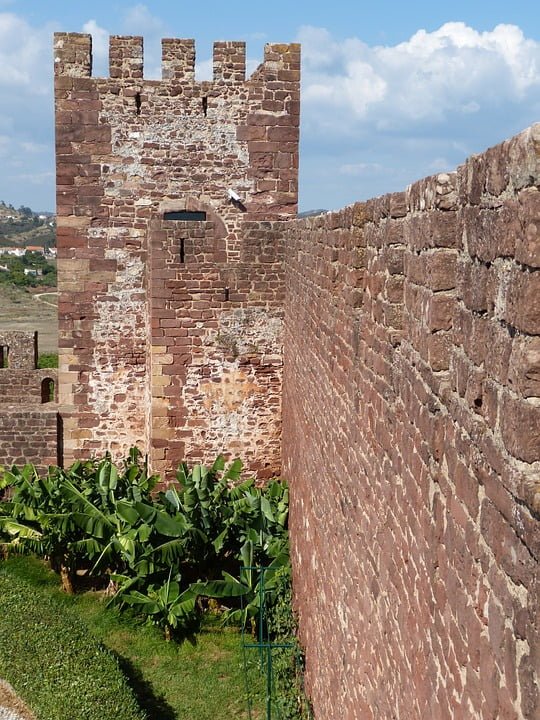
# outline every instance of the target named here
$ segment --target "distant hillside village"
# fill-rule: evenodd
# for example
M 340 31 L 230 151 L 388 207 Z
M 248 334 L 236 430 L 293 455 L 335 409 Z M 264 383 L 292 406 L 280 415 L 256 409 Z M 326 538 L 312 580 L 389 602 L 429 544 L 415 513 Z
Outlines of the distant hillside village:
M 16 209 L 11 205 L 0 200 L 0 284 L 11 284 L 20 286 L 35 287 L 45 286 L 56 287 L 56 218 L 52 213 L 36 212 L 25 206 Z

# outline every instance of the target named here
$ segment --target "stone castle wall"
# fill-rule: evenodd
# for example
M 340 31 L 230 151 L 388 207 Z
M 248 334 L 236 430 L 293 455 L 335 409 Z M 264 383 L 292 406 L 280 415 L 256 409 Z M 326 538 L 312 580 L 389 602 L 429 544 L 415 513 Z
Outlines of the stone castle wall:
M 90 36 L 59 33 L 55 39 L 61 407 L 66 460 L 108 450 L 119 456 L 133 443 L 149 454 L 153 469 L 169 476 L 180 459 L 211 461 L 222 449 L 242 456 L 262 478 L 283 469 L 291 484 L 291 530 L 296 599 L 307 657 L 307 683 L 318 719 L 533 718 L 538 711 L 538 574 L 540 491 L 540 324 L 539 189 L 540 125 L 468 162 L 456 172 L 422 180 L 407 190 L 307 220 L 294 220 L 297 198 L 299 49 L 297 45 L 267 45 L 263 65 L 246 81 L 243 43 L 215 43 L 213 82 L 195 82 L 193 41 L 163 40 L 163 80 L 144 80 L 141 38 L 111 37 L 109 78 L 92 78 Z
M 455 173 L 424 179 L 409 189 L 311 219 L 293 222 L 284 229 L 286 270 L 283 465 L 291 484 L 291 531 L 295 590 L 302 638 L 307 654 L 307 681 L 317 719 L 380 720 L 538 718 L 538 677 L 540 665 L 538 581 L 540 486 L 540 124 L 469 161 Z
M 57 371 L 53 369 L 36 369 L 37 361 L 37 332 L 3 331 L 0 335 L 0 466 L 8 467 L 14 464 L 34 463 L 39 469 L 44 469 L 50 464 L 56 464 L 58 460 L 57 443 Z
M 61 33 L 55 35 L 55 56 L 60 376 L 66 459 L 108 449 L 119 455 L 135 444 L 149 453 L 153 470 L 169 472 L 181 458 L 198 459 L 243 446 L 246 430 L 252 439 L 244 455 L 250 467 L 265 476 L 279 471 L 281 372 L 281 270 L 266 235 L 252 230 L 252 222 L 292 216 L 297 208 L 299 89 L 299 45 L 266 45 L 264 62 L 246 81 L 244 43 L 215 43 L 213 82 L 195 82 L 193 40 L 163 40 L 163 80 L 143 79 L 142 37 L 112 37 L 110 41 L 110 78 L 91 78 L 91 36 Z M 271 399 L 259 422 L 253 404 L 262 408 L 261 394 L 268 392 Z M 241 200 L 230 200 L 229 189 Z

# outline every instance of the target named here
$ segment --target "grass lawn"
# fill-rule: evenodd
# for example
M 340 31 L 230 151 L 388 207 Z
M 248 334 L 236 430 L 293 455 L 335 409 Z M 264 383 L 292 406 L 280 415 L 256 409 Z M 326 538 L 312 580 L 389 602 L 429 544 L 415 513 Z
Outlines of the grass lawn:
M 58 578 L 36 559 L 25 557 L 14 557 L 0 562 L 3 571 L 25 580 L 41 590 L 46 588 L 51 595 L 83 620 L 92 634 L 116 655 L 141 706 L 152 720 L 215 720 L 223 718 L 249 719 L 246 695 L 246 684 L 240 634 L 237 629 L 221 627 L 218 620 L 208 620 L 192 643 L 166 643 L 158 629 L 140 624 L 134 619 L 106 607 L 98 593 L 89 592 L 71 597 L 60 592 Z M 263 716 L 263 680 L 254 662 L 249 669 L 247 684 L 255 706 L 250 713 L 253 720 L 261 720 Z

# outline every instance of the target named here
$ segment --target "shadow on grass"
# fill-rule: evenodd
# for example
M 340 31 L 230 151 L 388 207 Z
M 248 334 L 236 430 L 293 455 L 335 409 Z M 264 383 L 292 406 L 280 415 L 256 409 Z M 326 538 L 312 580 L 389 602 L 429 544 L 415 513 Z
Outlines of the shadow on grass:
M 150 682 L 144 678 L 140 670 L 136 667 L 126 658 L 111 650 L 134 693 L 140 707 L 147 713 L 149 720 L 177 720 L 177 715 L 175 709 L 168 704 L 163 696 L 156 696 Z

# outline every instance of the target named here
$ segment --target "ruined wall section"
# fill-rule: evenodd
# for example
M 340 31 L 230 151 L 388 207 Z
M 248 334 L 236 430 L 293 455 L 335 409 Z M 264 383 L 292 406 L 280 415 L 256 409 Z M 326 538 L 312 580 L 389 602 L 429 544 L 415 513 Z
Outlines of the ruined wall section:
M 297 208 L 299 49 L 298 45 L 267 45 L 264 61 L 252 78 L 245 80 L 245 45 L 233 42 L 215 43 L 213 82 L 194 82 L 194 41 L 173 39 L 163 40 L 162 81 L 144 80 L 142 37 L 112 37 L 110 41 L 110 78 L 91 78 L 91 36 L 60 33 L 55 36 L 55 64 L 60 355 L 60 379 L 67 458 L 110 449 L 119 455 L 134 443 L 147 452 L 153 445 L 156 462 L 163 468 L 165 459 L 158 445 L 176 442 L 174 417 L 184 430 L 186 403 L 179 411 L 176 398 L 163 395 L 163 377 L 174 368 L 163 368 L 171 356 L 164 329 L 171 316 L 200 324 L 201 298 L 193 297 L 183 307 L 160 285 L 172 268 L 161 268 L 161 257 L 152 258 L 153 232 L 160 233 L 167 213 L 205 213 L 204 220 L 192 219 L 176 231 L 178 242 L 202 241 L 213 222 L 215 252 L 211 261 L 221 269 L 200 266 L 210 281 L 230 266 L 243 264 L 245 222 L 291 216 Z M 217 415 L 205 410 L 191 420 L 212 432 L 211 423 L 227 423 L 216 406 Z M 175 353 L 174 371 L 185 377 L 193 356 L 184 349 Z M 190 281 L 185 259 L 175 269 L 175 281 Z M 263 290 L 259 289 L 259 308 L 262 313 L 272 310 Z M 211 455 L 228 448 L 207 443 L 205 450 Z M 207 294 L 219 297 L 222 287 L 206 286 Z M 232 189 L 241 199 L 231 203 L 227 190 Z M 276 328 L 273 345 L 277 352 L 280 328 Z M 249 372 L 240 392 L 248 392 Z M 252 274 L 264 283 L 259 267 Z M 252 361 L 259 365 L 263 354 Z M 199 412 L 194 404 L 188 412 Z
M 469 161 L 455 173 L 425 179 L 398 193 L 287 226 L 283 457 L 285 474 L 291 482 L 291 531 L 296 599 L 307 657 L 307 683 L 317 718 L 343 717 L 349 719 L 535 718 L 538 714 L 539 623 L 538 612 L 540 481 L 540 124 Z
M 37 332 L 5 331 L 0 333 L 0 466 L 8 467 L 14 464 L 34 463 L 39 469 L 45 469 L 49 464 L 57 463 L 57 371 L 53 369 L 37 369 L 38 345 Z

